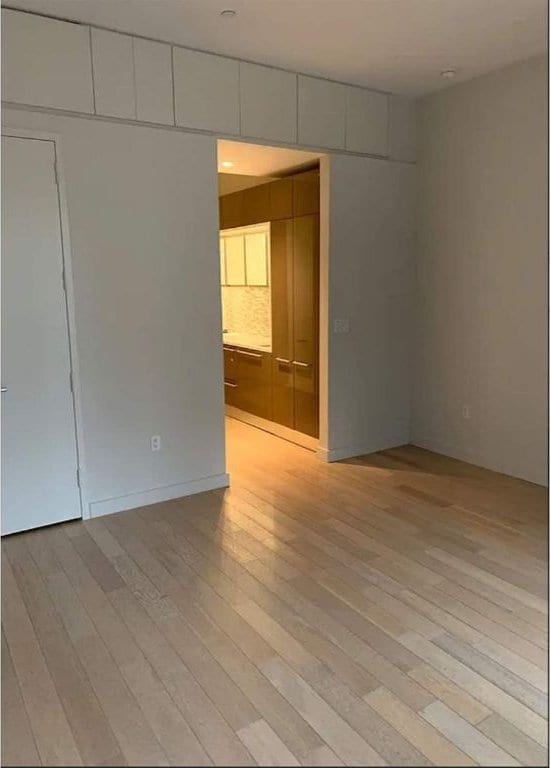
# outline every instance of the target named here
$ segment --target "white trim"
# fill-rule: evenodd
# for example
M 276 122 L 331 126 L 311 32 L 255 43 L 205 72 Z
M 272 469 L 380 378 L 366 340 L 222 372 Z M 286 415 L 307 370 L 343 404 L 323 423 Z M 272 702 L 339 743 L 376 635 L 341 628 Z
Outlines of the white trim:
M 317 451 L 319 443 L 318 439 L 312 437 L 287 427 L 247 412 L 233 406 L 225 404 L 225 415 L 248 424 L 307 449 L 313 451 Z
M 171 500 L 211 490 L 228 487 L 230 483 L 230 477 L 228 473 L 224 473 L 181 483 L 132 493 L 118 497 L 90 502 L 89 507 L 89 517 L 97 517 Z
M 81 517 L 88 518 L 88 512 L 83 429 L 83 423 L 78 350 L 76 335 L 75 304 L 72 264 L 72 255 L 70 239 L 68 210 L 62 154 L 62 142 L 60 134 L 53 132 L 48 132 L 21 128 L 7 127 L 2 125 L 2 136 L 35 140 L 49 141 L 54 144 L 61 234 L 62 255 L 65 278 L 66 310 L 67 318 L 70 362 L 72 377 L 72 392 L 75 420 L 75 436 L 77 453 L 80 509 Z

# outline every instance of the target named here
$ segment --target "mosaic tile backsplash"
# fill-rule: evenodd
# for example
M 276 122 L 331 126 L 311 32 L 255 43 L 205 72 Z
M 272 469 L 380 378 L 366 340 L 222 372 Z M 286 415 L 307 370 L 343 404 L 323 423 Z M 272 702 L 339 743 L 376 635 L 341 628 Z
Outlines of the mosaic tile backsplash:
M 233 286 L 222 286 L 222 307 L 223 329 L 230 332 L 255 334 L 263 336 L 271 336 L 271 287 Z

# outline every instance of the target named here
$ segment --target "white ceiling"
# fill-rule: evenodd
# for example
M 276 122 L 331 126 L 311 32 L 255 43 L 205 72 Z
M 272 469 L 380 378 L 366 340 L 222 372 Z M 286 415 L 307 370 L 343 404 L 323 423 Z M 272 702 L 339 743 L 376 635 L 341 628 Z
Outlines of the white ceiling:
M 399 93 L 417 96 L 448 86 L 449 82 L 440 78 L 441 70 L 456 67 L 457 75 L 453 82 L 459 82 L 545 51 L 547 43 L 546 0 L 6 0 L 6 5 L 36 11 L 294 70 Z M 238 13 L 233 19 L 221 18 L 220 10 L 233 7 Z
M 243 175 L 264 176 L 275 176 L 280 173 L 312 163 L 320 157 L 319 153 L 259 145 L 227 140 L 218 140 L 218 172 Z M 223 166 L 222 162 L 232 162 L 233 166 L 229 168 Z

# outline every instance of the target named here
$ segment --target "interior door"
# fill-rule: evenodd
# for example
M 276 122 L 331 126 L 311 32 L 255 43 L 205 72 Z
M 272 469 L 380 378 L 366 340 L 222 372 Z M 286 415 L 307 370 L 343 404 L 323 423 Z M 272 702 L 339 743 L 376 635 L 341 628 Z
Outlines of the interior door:
M 74 407 L 70 378 L 70 357 L 66 297 L 64 290 L 60 210 L 55 170 L 55 147 L 52 141 L 3 136 L 2 142 L 2 434 L 1 468 L 2 472 L 2 535 L 81 517 Z

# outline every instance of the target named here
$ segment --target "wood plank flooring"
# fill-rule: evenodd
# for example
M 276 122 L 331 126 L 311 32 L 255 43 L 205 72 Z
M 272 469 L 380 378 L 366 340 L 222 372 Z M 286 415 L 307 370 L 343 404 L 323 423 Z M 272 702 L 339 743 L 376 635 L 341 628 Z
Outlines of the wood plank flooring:
M 85 522 L 80 521 L 9 537 L 2 544 L 2 765 L 384 765 L 547 766 L 547 494 L 543 488 L 409 446 L 334 464 L 322 464 L 312 453 L 236 421 L 228 420 L 228 461 L 232 487 Z

